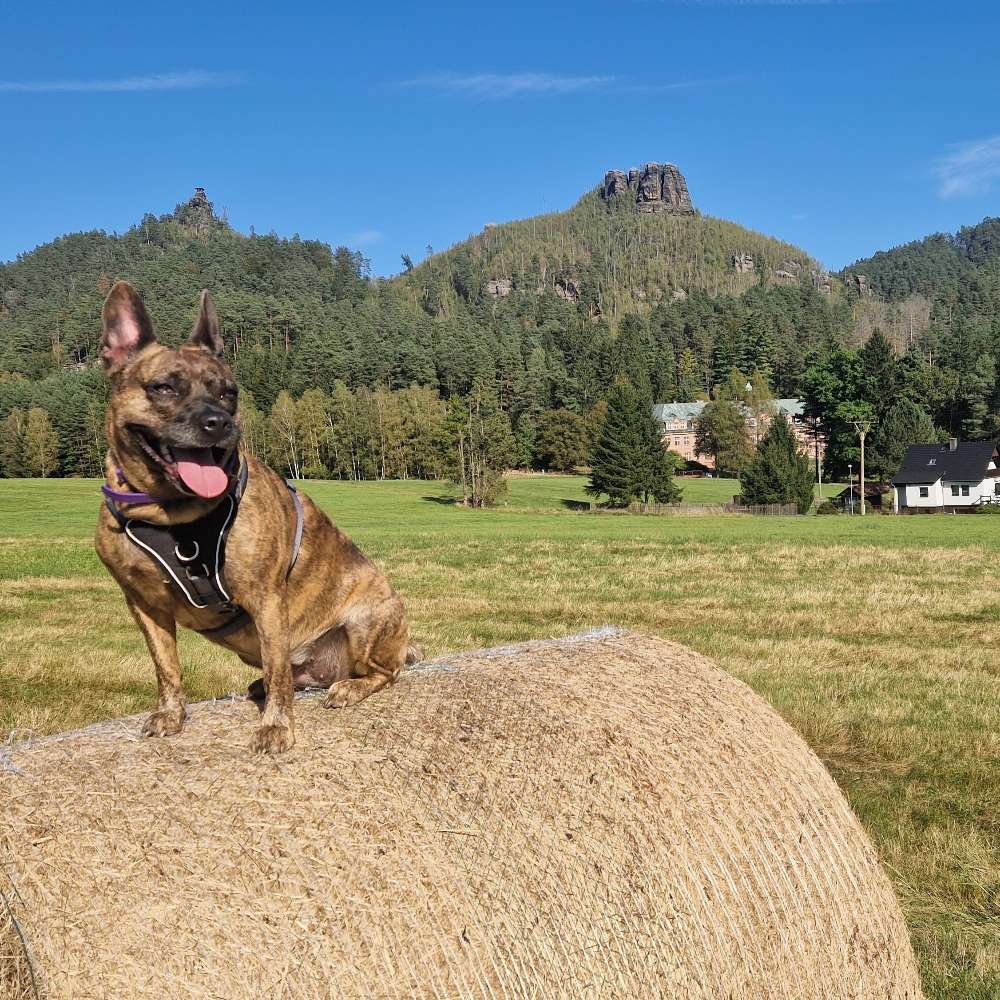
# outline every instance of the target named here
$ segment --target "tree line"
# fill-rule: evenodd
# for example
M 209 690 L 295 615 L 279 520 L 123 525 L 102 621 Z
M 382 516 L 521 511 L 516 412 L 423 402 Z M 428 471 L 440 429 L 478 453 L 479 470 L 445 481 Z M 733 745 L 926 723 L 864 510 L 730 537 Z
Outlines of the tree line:
M 915 436 L 991 437 L 1000 430 L 1000 242 L 991 238 L 996 219 L 934 243 L 953 262 L 932 282 L 921 274 L 926 253 L 905 247 L 857 264 L 826 290 L 811 281 L 809 260 L 801 251 L 716 219 L 616 215 L 589 195 L 568 212 L 493 227 L 441 254 L 431 254 L 392 280 L 372 280 L 368 263 L 357 251 L 293 237 L 237 233 L 204 202 L 190 202 L 159 218 L 148 216 L 124 234 L 84 233 L 64 237 L 0 267 L 0 421 L 25 429 L 30 410 L 44 410 L 58 442 L 51 475 L 98 475 L 106 386 L 96 363 L 99 305 L 115 277 L 128 277 L 145 293 L 163 342 L 176 345 L 186 335 L 199 288 L 211 287 L 222 314 L 227 351 L 246 399 L 260 416 L 252 433 L 287 472 L 353 478 L 447 474 L 460 409 L 468 419 L 454 458 L 477 481 L 480 468 L 474 443 L 494 424 L 511 467 L 570 468 L 590 458 L 613 387 L 625 380 L 642 399 L 725 402 L 734 368 L 779 396 L 804 398 L 809 420 L 821 421 L 829 437 L 826 478 L 843 476 L 858 456 L 853 421 L 864 415 L 875 421 L 870 450 L 878 475 L 890 475 L 904 441 Z M 749 456 L 716 441 L 711 449 L 730 470 L 748 468 Z M 329 429 L 298 440 L 290 412 L 304 405 L 315 413 L 304 423 Z M 738 249 L 754 253 L 756 272 L 734 276 L 730 254 Z M 788 261 L 800 270 L 800 280 L 776 279 L 777 268 Z M 0 468 L 6 476 L 30 467 L 16 456 Z M 868 293 L 852 277 L 866 268 L 872 274 Z

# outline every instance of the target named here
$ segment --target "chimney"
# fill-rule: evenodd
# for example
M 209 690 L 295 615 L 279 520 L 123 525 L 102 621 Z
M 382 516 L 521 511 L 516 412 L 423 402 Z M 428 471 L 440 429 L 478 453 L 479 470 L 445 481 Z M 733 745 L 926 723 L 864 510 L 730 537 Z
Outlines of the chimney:
M 949 451 L 953 451 L 957 450 L 958 444 L 958 439 L 953 437 L 948 439 L 948 443 Z

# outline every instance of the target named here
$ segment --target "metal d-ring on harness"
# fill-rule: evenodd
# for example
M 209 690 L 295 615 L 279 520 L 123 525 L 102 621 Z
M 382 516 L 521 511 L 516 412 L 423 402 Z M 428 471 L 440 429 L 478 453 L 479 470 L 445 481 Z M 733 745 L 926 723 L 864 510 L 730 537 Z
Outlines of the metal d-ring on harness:
M 147 502 L 153 499 L 143 494 L 121 494 L 104 487 L 106 506 L 129 539 L 159 564 L 190 605 L 198 609 L 212 609 L 230 617 L 219 626 L 197 632 L 209 639 L 220 639 L 241 629 L 251 622 L 250 614 L 234 602 L 226 589 L 223 576 L 227 536 L 236 516 L 248 479 L 248 466 L 243 463 L 233 485 L 214 509 L 196 521 L 181 524 L 159 525 L 128 518 L 119 511 L 111 498 L 140 496 L 145 499 L 125 502 Z M 294 505 L 296 523 L 291 558 L 286 573 L 287 580 L 295 565 L 300 551 L 304 519 L 301 501 L 293 484 L 285 481 Z

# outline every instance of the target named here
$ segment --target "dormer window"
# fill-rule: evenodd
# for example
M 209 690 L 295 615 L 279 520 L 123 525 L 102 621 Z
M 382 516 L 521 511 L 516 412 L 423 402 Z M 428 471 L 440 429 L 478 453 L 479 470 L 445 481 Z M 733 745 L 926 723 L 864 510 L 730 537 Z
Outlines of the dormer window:
M 936 464 L 936 459 L 932 458 L 928 461 L 928 466 L 935 466 Z

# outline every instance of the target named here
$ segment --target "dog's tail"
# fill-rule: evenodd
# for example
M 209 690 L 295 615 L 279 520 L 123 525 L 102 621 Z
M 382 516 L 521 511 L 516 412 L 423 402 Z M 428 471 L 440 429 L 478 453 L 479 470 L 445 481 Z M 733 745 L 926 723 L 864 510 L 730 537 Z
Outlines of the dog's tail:
M 423 661 L 424 655 L 422 647 L 412 643 L 408 646 L 404 662 L 407 666 Z

